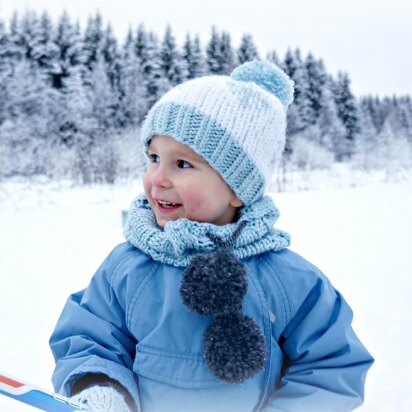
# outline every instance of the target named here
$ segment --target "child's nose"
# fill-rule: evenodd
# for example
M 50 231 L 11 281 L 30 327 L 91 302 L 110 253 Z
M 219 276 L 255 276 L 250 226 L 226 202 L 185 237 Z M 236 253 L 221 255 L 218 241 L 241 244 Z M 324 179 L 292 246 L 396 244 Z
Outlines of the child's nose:
M 152 173 L 151 180 L 153 186 L 158 187 L 168 188 L 172 187 L 172 182 L 170 178 L 170 172 L 166 169 L 168 168 L 161 166 L 163 165 L 159 165 L 156 170 L 155 169 Z

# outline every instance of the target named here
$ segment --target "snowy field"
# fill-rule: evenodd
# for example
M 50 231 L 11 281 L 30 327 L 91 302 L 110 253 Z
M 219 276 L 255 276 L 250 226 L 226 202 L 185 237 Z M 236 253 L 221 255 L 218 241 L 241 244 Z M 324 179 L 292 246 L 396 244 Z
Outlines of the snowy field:
M 274 199 L 282 214 L 277 226 L 292 233 L 292 248 L 323 270 L 350 303 L 355 313 L 354 329 L 377 360 L 368 375 L 365 404 L 359 410 L 366 412 L 408 412 L 412 410 L 412 393 L 410 389 L 412 372 L 412 358 L 410 354 L 412 315 L 412 273 L 409 259 L 412 255 L 412 183 L 385 184 L 381 183 L 359 188 L 323 189 L 275 194 Z M 122 241 L 121 210 L 126 208 L 140 188 L 138 184 L 115 188 L 101 187 L 64 189 L 50 186 L 32 188 L 27 185 L 0 185 L 0 263 L 1 285 L 0 314 L 1 327 L 0 352 L 0 370 L 51 390 L 50 380 L 54 363 L 48 345 L 48 340 L 67 296 L 72 292 L 85 287 L 93 273 L 106 255 L 117 243 Z M 0 396 L 0 411 L 33 411 L 36 410 Z

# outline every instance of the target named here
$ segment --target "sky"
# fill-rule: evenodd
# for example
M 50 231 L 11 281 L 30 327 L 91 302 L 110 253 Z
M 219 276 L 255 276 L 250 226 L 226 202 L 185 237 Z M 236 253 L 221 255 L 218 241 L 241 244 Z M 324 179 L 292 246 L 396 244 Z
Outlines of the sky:
M 14 10 L 21 12 L 28 9 L 40 12 L 47 10 L 55 21 L 65 9 L 73 20 L 79 20 L 83 28 L 89 16 L 99 10 L 105 23 L 110 22 L 118 39 L 122 40 L 130 26 L 134 30 L 139 23 L 144 23 L 147 29 L 153 30 L 162 38 L 166 25 L 170 24 L 179 44 L 182 44 L 187 33 L 199 35 L 204 46 L 208 42 L 213 24 L 220 31 L 225 30 L 231 34 L 233 45 L 237 47 L 243 33 L 251 34 L 262 58 L 269 51 L 275 50 L 282 59 L 288 48 L 300 48 L 304 57 L 310 52 L 317 58 L 322 58 L 328 71 L 335 75 L 340 71 L 347 72 L 352 82 L 352 90 L 357 96 L 369 94 L 383 96 L 412 94 L 412 2 L 408 0 L 212 0 L 144 0 L 12 0 L 0 0 L 0 18 L 7 23 Z

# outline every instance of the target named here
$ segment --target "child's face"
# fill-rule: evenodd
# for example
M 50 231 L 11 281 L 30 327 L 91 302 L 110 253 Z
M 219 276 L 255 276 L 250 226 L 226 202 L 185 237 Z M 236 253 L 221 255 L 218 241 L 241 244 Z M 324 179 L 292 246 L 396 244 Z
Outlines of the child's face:
M 151 141 L 149 147 L 150 165 L 144 177 L 144 189 L 148 200 L 155 214 L 158 225 L 163 228 L 167 222 L 183 218 L 199 222 L 206 222 L 221 225 L 232 222 L 235 217 L 237 208 L 242 206 L 242 203 L 218 173 L 200 156 L 187 146 L 167 136 L 155 136 Z

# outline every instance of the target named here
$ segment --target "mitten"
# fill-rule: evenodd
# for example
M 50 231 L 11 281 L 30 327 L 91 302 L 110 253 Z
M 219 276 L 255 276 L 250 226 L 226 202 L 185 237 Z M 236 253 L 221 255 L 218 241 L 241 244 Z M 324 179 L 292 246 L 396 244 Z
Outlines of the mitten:
M 82 404 L 91 412 L 130 412 L 125 399 L 123 395 L 117 390 L 111 386 L 94 385 L 82 391 L 70 398 L 75 402 Z

